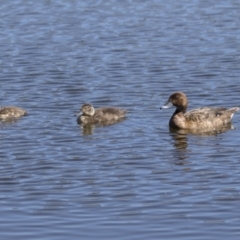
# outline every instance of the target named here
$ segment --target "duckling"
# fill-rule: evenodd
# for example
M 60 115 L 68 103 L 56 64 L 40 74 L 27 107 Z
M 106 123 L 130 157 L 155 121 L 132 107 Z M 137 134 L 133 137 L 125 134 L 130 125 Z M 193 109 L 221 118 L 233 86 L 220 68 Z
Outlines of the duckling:
M 91 124 L 97 124 L 106 125 L 115 123 L 123 119 L 125 116 L 127 112 L 125 109 L 123 109 L 112 107 L 106 107 L 94 109 L 94 108 L 91 104 L 87 103 L 85 104 L 83 104 L 78 115 L 81 114 L 77 119 L 77 123 L 80 124 L 84 125 Z
M 6 120 L 15 118 L 19 118 L 19 117 L 27 115 L 27 111 L 24 110 L 18 107 L 10 106 L 5 106 L 7 107 L 0 108 L 0 120 Z
M 160 109 L 164 108 L 168 108 L 172 106 L 177 107 L 169 122 L 170 128 L 177 129 L 191 129 L 195 130 L 197 129 L 203 131 L 214 130 L 212 129 L 220 128 L 225 125 L 230 123 L 233 116 L 235 112 L 239 111 L 239 107 L 234 107 L 229 109 L 221 107 L 214 108 L 210 107 L 203 107 L 199 108 L 186 112 L 188 104 L 188 100 L 186 96 L 183 92 L 174 92 L 169 98 L 165 105 L 163 105 Z

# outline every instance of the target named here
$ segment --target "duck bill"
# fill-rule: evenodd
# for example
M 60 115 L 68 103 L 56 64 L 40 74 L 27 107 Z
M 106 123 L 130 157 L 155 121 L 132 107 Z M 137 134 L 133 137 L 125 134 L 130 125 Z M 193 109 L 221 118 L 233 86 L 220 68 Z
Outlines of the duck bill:
M 170 102 L 168 101 L 161 107 L 159 108 L 162 109 L 173 107 L 172 106 L 174 105 Z

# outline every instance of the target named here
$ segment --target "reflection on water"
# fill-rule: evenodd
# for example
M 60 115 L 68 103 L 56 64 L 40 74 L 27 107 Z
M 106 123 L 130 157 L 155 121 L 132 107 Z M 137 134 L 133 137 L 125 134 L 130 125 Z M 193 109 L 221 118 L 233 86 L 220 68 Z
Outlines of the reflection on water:
M 174 159 L 178 160 L 175 163 L 175 164 L 180 165 L 184 165 L 185 163 L 183 160 L 187 159 L 187 155 L 188 139 L 188 135 L 183 133 L 180 133 L 176 131 L 170 131 L 170 136 L 172 137 L 173 141 L 173 147 L 174 145 L 173 153 Z M 181 161 L 178 161 L 179 160 Z
M 202 136 L 212 136 L 216 135 L 221 134 L 228 131 L 229 130 L 233 130 L 234 128 L 234 127 L 231 122 L 227 124 L 220 127 L 209 130 L 204 131 L 200 129 L 201 130 L 197 129 L 173 129 L 169 127 L 170 132 L 175 133 L 186 135 L 187 134 L 192 134 Z
M 205 132 L 197 130 L 198 129 L 190 130 L 183 129 L 179 130 L 173 129 L 169 127 L 170 136 L 172 137 L 173 141 L 174 151 L 173 149 L 174 154 L 173 154 L 175 159 L 180 160 L 184 160 L 188 158 L 188 151 L 189 153 L 188 144 L 189 139 L 188 139 L 190 135 L 193 135 L 201 137 L 205 137 L 216 136 L 223 133 L 228 132 L 226 131 L 234 129 L 234 126 L 230 123 L 226 125 L 225 125 L 220 128 L 214 129 L 215 130 Z M 177 164 L 184 164 L 184 162 L 177 162 Z
M 177 131 L 169 130 L 172 132 L 171 136 L 173 137 L 174 141 L 174 146 L 178 149 L 187 149 L 188 144 L 187 143 L 187 133 L 182 133 Z
M 0 125 L 3 125 L 12 124 L 22 120 L 23 117 L 19 117 L 21 118 L 13 118 L 1 119 L 0 121 Z
M 80 124 L 80 126 L 82 130 L 83 135 L 92 135 L 94 132 L 94 128 L 102 127 L 106 127 L 114 124 L 117 124 L 125 120 L 126 118 L 127 117 L 120 119 L 116 121 L 110 121 L 102 123 L 94 124 Z M 77 121 L 78 125 L 79 123 L 78 118 Z
M 81 126 L 80 124 L 81 131 L 82 129 L 82 133 L 84 136 L 91 135 L 92 135 L 95 127 L 94 125 L 89 125 Z

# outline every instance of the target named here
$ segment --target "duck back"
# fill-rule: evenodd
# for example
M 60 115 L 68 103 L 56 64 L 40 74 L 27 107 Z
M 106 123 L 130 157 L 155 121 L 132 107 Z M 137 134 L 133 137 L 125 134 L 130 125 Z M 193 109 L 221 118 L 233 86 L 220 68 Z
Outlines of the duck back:
M 1 120 L 13 118 L 16 118 L 27 115 L 27 112 L 25 110 L 18 107 L 10 106 L 6 106 L 8 107 L 4 107 L 0 109 L 0 118 Z

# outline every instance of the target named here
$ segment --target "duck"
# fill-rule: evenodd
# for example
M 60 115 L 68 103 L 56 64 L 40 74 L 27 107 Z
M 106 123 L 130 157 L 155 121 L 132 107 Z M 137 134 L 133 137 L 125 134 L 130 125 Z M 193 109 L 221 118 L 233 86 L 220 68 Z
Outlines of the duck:
M 94 109 L 93 105 L 89 104 L 90 103 L 86 103 L 81 106 L 80 111 L 77 115 L 79 116 L 77 119 L 77 123 L 83 125 L 96 124 L 107 125 L 115 123 L 125 118 L 127 111 L 124 109 L 122 109 L 114 107 L 105 107 Z
M 206 131 L 221 128 L 226 125 L 231 123 L 231 120 L 235 112 L 239 111 L 239 107 L 226 108 L 224 107 L 203 107 L 191 110 L 187 112 L 188 102 L 187 96 L 182 92 L 176 92 L 171 95 L 167 101 L 160 109 L 168 108 L 172 106 L 176 107 L 176 109 L 169 121 L 169 127 L 173 129 L 178 129 L 195 130 Z
M 13 106 L 8 106 L 4 107 L 0 107 L 0 120 L 5 120 L 14 119 L 18 118 L 22 116 L 26 116 L 27 115 L 27 111 L 21 108 Z

